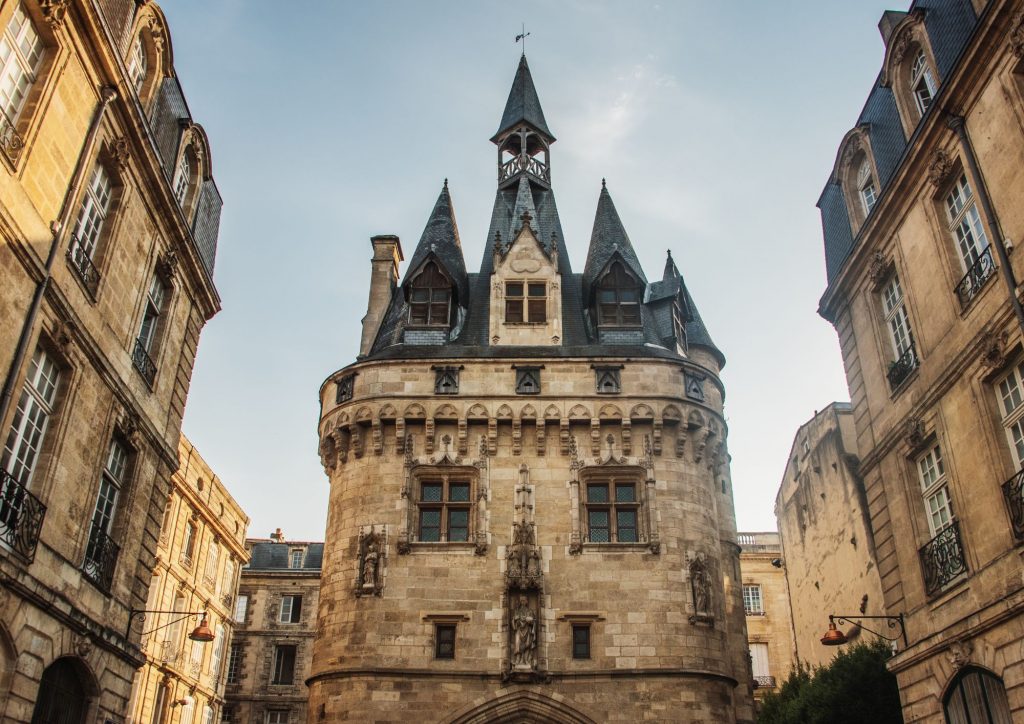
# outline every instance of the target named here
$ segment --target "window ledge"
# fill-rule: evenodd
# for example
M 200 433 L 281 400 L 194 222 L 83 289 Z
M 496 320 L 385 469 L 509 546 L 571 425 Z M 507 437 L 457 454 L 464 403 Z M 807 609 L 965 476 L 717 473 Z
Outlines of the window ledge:
M 410 553 L 420 552 L 429 553 L 475 553 L 476 543 L 471 541 L 463 542 L 443 542 L 413 541 L 409 543 Z
M 646 542 L 625 543 L 617 542 L 602 543 L 588 542 L 583 542 L 583 552 L 602 553 L 633 552 L 650 552 L 650 544 Z

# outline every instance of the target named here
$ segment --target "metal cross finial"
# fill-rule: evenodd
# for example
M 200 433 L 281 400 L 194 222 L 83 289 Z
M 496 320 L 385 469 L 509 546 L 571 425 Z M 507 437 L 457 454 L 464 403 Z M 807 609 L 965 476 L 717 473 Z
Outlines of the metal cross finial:
M 522 32 L 516 36 L 515 41 L 516 43 L 522 42 L 522 55 L 525 56 L 525 38 L 531 34 L 525 31 L 525 24 L 522 24 Z

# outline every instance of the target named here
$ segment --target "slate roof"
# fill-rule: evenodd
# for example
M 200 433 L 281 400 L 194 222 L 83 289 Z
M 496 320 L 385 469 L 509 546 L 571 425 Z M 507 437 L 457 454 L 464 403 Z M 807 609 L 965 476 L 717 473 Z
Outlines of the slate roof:
M 879 195 L 884 194 L 889 183 L 906 156 L 910 144 L 904 133 L 892 89 L 881 85 L 881 72 L 873 86 L 855 126 L 866 125 L 879 176 Z M 955 66 L 977 25 L 977 19 L 970 0 L 915 0 L 908 11 L 924 10 L 924 25 L 935 60 L 940 79 L 945 80 Z M 835 179 L 829 179 L 817 203 L 822 219 L 826 264 L 827 282 L 831 284 L 854 248 L 855 243 L 841 188 Z M 943 88 L 941 84 L 936 96 L 942 95 Z M 932 109 L 939 107 L 941 103 L 933 102 Z
M 548 137 L 549 141 L 556 140 L 547 126 L 536 89 L 524 54 L 521 58 L 498 129 L 491 141 L 499 137 L 502 133 L 524 121 Z
M 404 294 L 396 290 L 368 357 L 374 359 L 432 359 L 458 357 L 479 358 L 610 357 L 641 356 L 679 359 L 673 345 L 665 343 L 673 337 L 671 305 L 659 303 L 681 293 L 692 316 L 685 327 L 690 344 L 706 347 L 724 364 L 724 358 L 714 345 L 673 262 L 672 272 L 660 282 L 649 284 L 606 186 L 602 184 L 584 274 L 573 273 L 553 190 L 533 181 L 525 174 L 497 188 L 478 273 L 466 274 L 462 251 L 447 189 L 443 190 L 405 274 L 404 285 L 431 252 L 441 257 L 454 278 L 465 276 L 465 295 L 460 285 L 460 299 L 466 299 L 464 314 L 443 344 L 405 344 L 403 334 L 409 313 Z M 522 228 L 522 212 L 530 212 L 530 226 L 548 254 L 557 253 L 557 267 L 561 277 L 562 337 L 559 347 L 492 346 L 489 323 L 495 237 L 499 236 L 503 245 L 511 243 Z M 617 254 L 645 285 L 645 304 L 641 306 L 641 334 L 635 344 L 626 344 L 619 338 L 601 344 L 588 308 L 588 286 Z M 517 72 L 501 127 L 524 120 L 547 131 L 524 58 Z
M 685 329 L 688 347 L 702 347 L 712 352 L 718 361 L 720 368 L 725 366 L 726 359 L 712 339 L 680 272 L 677 267 L 669 250 L 667 257 L 662 280 L 649 284 L 645 296 L 645 302 L 654 307 L 654 316 L 659 332 L 663 339 L 669 339 L 675 334 L 672 328 L 671 309 L 669 305 L 657 305 L 658 302 L 669 300 L 681 294 L 687 318 Z
M 646 286 L 647 279 L 615 207 L 605 182 L 602 180 L 602 188 L 600 193 L 586 262 L 583 274 L 583 289 L 585 301 L 589 302 L 591 298 L 591 285 L 595 283 L 611 261 L 613 256 L 618 255 Z
M 408 266 L 403 286 L 409 282 L 412 275 L 432 256 L 437 261 L 454 282 L 456 287 L 460 306 L 464 306 L 468 303 L 469 295 L 468 279 L 465 262 L 447 180 L 444 184 Z
M 314 570 L 318 571 L 322 568 L 323 542 L 306 544 L 291 542 L 280 543 L 268 541 L 258 541 L 251 544 L 251 558 L 249 563 L 246 567 L 247 570 L 300 570 L 307 571 Z M 293 548 L 303 547 L 307 548 L 302 569 L 289 569 L 289 551 Z

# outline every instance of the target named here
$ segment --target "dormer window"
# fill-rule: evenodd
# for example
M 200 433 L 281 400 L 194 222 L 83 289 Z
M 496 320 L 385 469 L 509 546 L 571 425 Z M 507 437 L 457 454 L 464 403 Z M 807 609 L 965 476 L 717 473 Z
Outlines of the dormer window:
M 191 166 L 187 152 L 182 155 L 176 174 L 173 187 L 174 191 L 174 196 L 180 206 L 183 207 L 188 194 L 190 178 L 192 173 Z
M 440 271 L 436 263 L 430 261 L 411 283 L 409 302 L 409 323 L 416 326 L 448 326 L 450 318 L 451 284 Z
M 914 100 L 919 113 L 922 117 L 930 106 L 936 91 L 936 86 L 933 75 L 929 67 L 923 50 L 919 48 L 911 67 L 911 87 Z
M 858 170 L 857 183 L 865 217 L 870 214 L 877 200 L 877 190 L 870 166 L 867 160 L 865 159 Z
M 597 297 L 599 320 L 601 326 L 635 327 L 641 325 L 640 313 L 641 289 L 635 278 L 626 271 L 622 263 L 616 261 L 598 284 Z
M 128 70 L 129 77 L 137 93 L 141 96 L 148 70 L 147 65 L 144 42 L 140 34 L 136 39 L 133 45 L 129 59 Z
M 547 322 L 546 305 L 547 298 L 545 282 L 525 282 L 518 281 L 505 283 L 505 322 L 509 324 L 535 323 L 542 324 Z

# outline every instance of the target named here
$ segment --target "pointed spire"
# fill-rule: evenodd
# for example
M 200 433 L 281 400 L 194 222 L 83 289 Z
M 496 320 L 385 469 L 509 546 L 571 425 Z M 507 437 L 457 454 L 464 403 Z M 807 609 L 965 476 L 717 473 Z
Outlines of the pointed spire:
M 498 130 L 492 140 L 493 142 L 506 131 L 522 122 L 526 122 L 538 131 L 548 137 L 548 142 L 556 140 L 547 126 L 536 89 L 524 54 L 520 60 L 519 66 L 510 91 Z
M 670 248 L 667 252 L 667 256 L 662 281 L 666 281 L 680 278 L 680 272 L 676 266 Z
M 589 248 L 583 275 L 584 292 L 586 299 L 590 298 L 590 286 L 605 269 L 613 256 L 618 254 L 643 284 L 647 284 L 642 268 L 608 191 L 606 184 L 603 180 L 600 194 Z
M 468 280 L 462 248 L 450 194 L 446 179 L 438 198 L 409 264 L 403 284 L 407 284 L 429 257 L 433 257 L 444 269 L 456 286 L 460 305 L 465 305 L 468 301 Z

